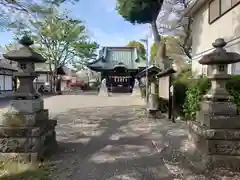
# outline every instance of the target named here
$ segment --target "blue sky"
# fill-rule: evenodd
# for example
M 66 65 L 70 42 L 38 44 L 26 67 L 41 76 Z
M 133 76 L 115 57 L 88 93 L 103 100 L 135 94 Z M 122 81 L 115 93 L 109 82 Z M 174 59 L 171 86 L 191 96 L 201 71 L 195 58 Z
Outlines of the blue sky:
M 80 0 L 80 2 L 74 5 L 65 6 L 72 11 L 71 16 L 75 17 L 83 20 L 88 28 L 89 32 L 98 43 L 103 46 L 122 46 L 127 44 L 131 40 L 138 40 L 145 37 L 149 30 L 148 25 L 133 25 L 128 22 L 124 21 L 124 19 L 119 15 L 115 9 L 116 4 L 116 0 Z
M 150 33 L 150 29 L 148 25 L 133 25 L 128 22 L 124 21 L 124 19 L 119 15 L 115 9 L 116 4 L 116 0 L 81 0 L 75 4 L 65 4 L 63 8 L 69 9 L 71 17 L 77 18 L 83 20 L 92 38 L 98 42 L 102 46 L 123 46 L 127 44 L 131 40 L 138 40 L 142 38 L 146 37 L 146 35 Z M 12 34 L 9 32 L 1 32 L 0 44 L 2 45 L 6 44 L 10 42 L 12 38 Z

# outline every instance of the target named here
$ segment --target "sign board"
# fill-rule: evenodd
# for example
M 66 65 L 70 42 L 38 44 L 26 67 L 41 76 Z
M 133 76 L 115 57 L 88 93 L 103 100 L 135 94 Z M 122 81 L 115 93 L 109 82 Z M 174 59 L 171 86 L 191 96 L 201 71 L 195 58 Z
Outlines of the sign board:
M 159 92 L 159 97 L 165 99 L 169 99 L 170 96 L 169 91 L 170 76 L 165 76 L 160 78 L 159 79 L 159 89 L 158 94 Z

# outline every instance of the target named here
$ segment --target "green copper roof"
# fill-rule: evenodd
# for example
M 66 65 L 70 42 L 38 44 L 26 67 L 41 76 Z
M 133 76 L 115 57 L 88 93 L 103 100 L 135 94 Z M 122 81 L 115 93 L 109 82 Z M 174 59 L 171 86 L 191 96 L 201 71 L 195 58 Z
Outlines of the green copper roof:
M 157 74 L 161 72 L 161 69 L 158 67 L 154 65 L 149 66 L 148 68 L 146 68 L 137 74 L 137 77 L 142 78 L 144 76 L 146 76 L 146 71 L 148 71 L 148 76 L 152 76 Z
M 88 64 L 88 67 L 91 69 L 99 71 L 104 70 L 110 70 L 115 68 L 119 66 L 125 67 L 125 68 L 133 70 L 137 69 L 140 67 L 145 67 L 145 62 L 139 58 L 138 54 L 137 53 L 137 49 L 133 47 L 105 47 L 100 51 L 99 58 L 97 60 Z

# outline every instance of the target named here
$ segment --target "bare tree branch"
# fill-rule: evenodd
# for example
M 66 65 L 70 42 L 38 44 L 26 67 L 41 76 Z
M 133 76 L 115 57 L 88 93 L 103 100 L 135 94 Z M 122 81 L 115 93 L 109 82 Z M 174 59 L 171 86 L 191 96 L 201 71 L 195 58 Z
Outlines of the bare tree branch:
M 165 0 L 162 9 L 162 16 L 161 13 L 159 19 L 158 17 L 159 27 L 159 31 L 163 34 L 168 34 L 172 36 L 178 36 L 179 38 L 179 45 L 187 57 L 191 58 L 191 39 L 192 41 L 191 34 L 191 30 L 192 18 L 190 17 L 184 17 L 183 15 L 186 8 L 188 8 L 192 1 L 190 0 Z

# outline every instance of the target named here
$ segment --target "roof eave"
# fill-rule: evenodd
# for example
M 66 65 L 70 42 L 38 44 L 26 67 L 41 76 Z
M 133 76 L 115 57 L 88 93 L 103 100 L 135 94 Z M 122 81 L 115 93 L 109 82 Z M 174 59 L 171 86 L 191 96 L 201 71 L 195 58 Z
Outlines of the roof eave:
M 153 65 L 151 66 L 147 68 L 146 68 L 137 74 L 136 76 L 140 78 L 144 76 L 145 76 L 147 70 L 149 75 L 149 76 L 159 74 L 157 73 L 161 72 L 161 69 L 156 66 Z
M 103 57 L 101 57 L 93 61 L 89 62 L 87 62 L 87 66 L 90 65 L 92 65 L 98 63 L 100 61 L 102 61 Z
M 127 46 L 104 46 L 104 48 L 111 49 L 131 49 L 129 50 L 134 49 L 137 47 Z
M 104 68 L 101 66 L 95 66 L 87 65 L 87 66 L 90 70 L 97 71 L 102 71 Z
M 211 1 L 209 0 L 195 0 L 195 2 L 194 2 L 186 9 L 184 13 L 184 17 L 191 16 L 192 16 L 206 3 Z
M 18 71 L 18 70 L 13 68 L 7 67 L 0 67 L 2 69 L 12 71 Z

